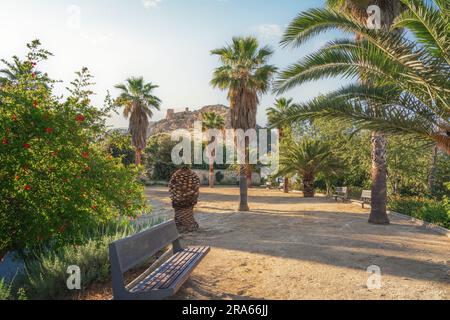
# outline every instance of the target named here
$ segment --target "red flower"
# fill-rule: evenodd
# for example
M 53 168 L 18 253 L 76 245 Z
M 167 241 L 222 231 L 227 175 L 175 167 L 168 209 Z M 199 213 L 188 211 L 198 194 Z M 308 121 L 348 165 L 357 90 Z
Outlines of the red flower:
M 36 108 L 38 105 L 38 103 L 35 99 L 33 102 L 33 106 Z
M 20 176 L 17 175 L 15 178 L 15 180 L 18 180 L 16 181 L 20 180 Z
M 75 118 L 77 122 L 81 122 L 85 121 L 85 116 L 81 114 L 80 114 L 75 117 L 77 118 Z
M 51 134 L 53 131 L 53 129 L 51 128 L 47 128 L 45 129 L 46 133 Z
M 29 191 L 31 190 L 31 186 L 29 185 L 25 185 L 24 188 L 24 190 Z
M 32 74 L 33 79 L 34 78 L 36 77 L 36 73 L 34 71 Z
M 4 145 L 8 145 L 9 142 L 8 141 L 5 137 L 2 141 L 3 146 Z
M 89 153 L 87 152 L 83 152 L 82 155 L 83 158 L 88 159 L 89 157 Z
M 17 116 L 16 115 L 12 115 L 12 119 L 14 122 L 17 121 Z
M 26 144 L 23 144 L 23 146 L 25 149 L 29 149 L 31 147 L 28 143 L 24 143 Z

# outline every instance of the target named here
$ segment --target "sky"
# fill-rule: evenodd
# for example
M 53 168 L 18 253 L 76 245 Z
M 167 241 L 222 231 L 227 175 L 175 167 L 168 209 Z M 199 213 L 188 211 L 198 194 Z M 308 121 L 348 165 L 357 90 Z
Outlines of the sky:
M 206 105 L 217 104 L 229 105 L 225 93 L 210 86 L 213 71 L 219 64 L 217 57 L 210 55 L 211 50 L 225 45 L 234 36 L 256 35 L 262 45 L 269 45 L 276 51 L 270 62 L 282 69 L 322 46 L 337 34 L 327 34 L 316 38 L 299 48 L 281 48 L 279 44 L 283 31 L 298 13 L 309 8 L 323 6 L 323 0 L 68 0 L 0 0 L 0 58 L 8 59 L 14 55 L 24 56 L 26 49 L 26 44 L 34 39 L 40 39 L 44 47 L 55 55 L 40 68 L 53 78 L 65 82 L 55 90 L 60 94 L 64 94 L 63 88 L 74 78 L 74 73 L 84 67 L 88 67 L 94 77 L 96 96 L 92 99 L 95 104 L 101 106 L 108 89 L 114 98 L 119 94 L 113 86 L 132 76 L 143 76 L 145 80 L 159 86 L 155 93 L 162 101 L 161 112 L 155 112 L 153 120 L 159 120 L 165 117 L 167 109 L 172 108 L 180 111 L 186 108 L 194 110 Z M 297 87 L 284 95 L 298 102 L 304 101 L 337 88 L 344 83 L 338 79 L 327 79 Z M 267 120 L 265 110 L 274 104 L 276 96 L 267 93 L 261 99 L 257 117 L 259 125 L 265 125 Z M 108 123 L 114 127 L 128 127 L 128 121 L 120 115 L 111 118 Z

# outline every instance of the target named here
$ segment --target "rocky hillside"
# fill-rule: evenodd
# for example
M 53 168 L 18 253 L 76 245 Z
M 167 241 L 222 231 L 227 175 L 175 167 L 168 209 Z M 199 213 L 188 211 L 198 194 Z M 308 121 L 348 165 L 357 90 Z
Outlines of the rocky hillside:
M 191 111 L 188 109 L 182 112 L 175 112 L 174 109 L 169 109 L 167 112 L 166 118 L 160 121 L 156 122 L 152 122 L 149 129 L 149 135 L 153 135 L 163 133 L 170 133 L 175 130 L 180 129 L 185 129 L 189 130 L 193 129 L 194 123 L 197 121 L 201 121 L 203 113 L 210 112 L 214 112 L 220 114 L 224 116 L 226 120 L 226 127 L 229 128 L 231 127 L 231 122 L 230 109 L 223 105 L 211 105 L 200 108 L 199 110 Z

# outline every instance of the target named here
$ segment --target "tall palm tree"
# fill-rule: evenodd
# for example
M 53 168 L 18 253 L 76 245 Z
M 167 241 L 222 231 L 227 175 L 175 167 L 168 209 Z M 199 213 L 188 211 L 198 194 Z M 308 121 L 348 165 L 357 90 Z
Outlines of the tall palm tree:
M 301 177 L 304 189 L 304 197 L 314 197 L 315 193 L 314 184 L 316 176 L 321 173 L 327 175 L 327 176 L 336 175 L 341 168 L 341 161 L 335 157 L 329 145 L 319 140 L 314 140 L 310 138 L 306 138 L 299 143 L 293 142 L 281 151 L 280 160 L 280 175 L 294 175 L 296 174 Z
M 222 65 L 215 70 L 211 84 L 213 87 L 228 91 L 228 98 L 230 103 L 231 113 L 231 123 L 233 128 L 247 130 L 256 128 L 256 114 L 260 96 L 268 91 L 270 86 L 270 81 L 277 70 L 275 66 L 268 64 L 268 59 L 273 55 L 273 51 L 267 46 L 260 48 L 257 39 L 253 37 L 234 37 L 231 43 L 221 48 L 211 51 L 211 54 L 219 56 Z M 246 165 L 242 163 L 240 175 L 240 211 L 249 211 L 248 200 L 248 189 L 246 173 Z M 247 154 L 249 144 L 247 140 L 246 144 Z
M 257 163 L 251 164 L 249 163 L 245 165 L 245 168 L 247 183 L 248 188 L 252 188 L 253 178 L 253 173 L 255 173 L 260 172 L 263 167 L 263 165 L 259 162 Z M 229 165 L 228 170 L 230 172 L 234 174 L 240 175 L 241 171 L 241 165 L 237 163 L 237 157 L 236 159 L 236 163 Z M 255 159 L 258 155 L 258 150 L 256 149 L 250 149 L 249 152 L 249 157 Z
M 136 152 L 136 165 L 139 166 L 142 162 L 142 153 L 147 144 L 149 122 L 149 118 L 153 118 L 153 109 L 160 110 L 161 99 L 153 95 L 153 90 L 159 87 L 150 83 L 145 83 L 143 77 L 133 77 L 126 80 L 124 84 L 119 84 L 114 87 L 120 90 L 121 94 L 116 100 L 116 105 L 124 107 L 124 117 L 129 119 L 129 130 L 132 137 L 132 144 Z
M 365 45 L 369 38 L 376 37 L 379 33 L 386 34 L 392 25 L 395 17 L 400 15 L 403 7 L 399 1 L 378 0 L 371 3 L 367 1 L 355 1 L 333 0 L 328 2 L 329 8 L 323 9 L 313 9 L 300 14 L 291 24 L 288 28 L 283 39 L 283 44 L 290 44 L 299 45 L 311 37 L 332 29 L 338 29 L 356 34 L 356 40 L 335 41 L 329 44 L 330 49 L 334 46 L 347 46 L 357 50 Z M 358 65 L 354 64 L 350 72 L 335 60 L 327 65 L 322 65 L 318 62 L 323 58 L 334 59 L 344 58 L 341 52 L 341 56 L 331 49 L 323 56 L 312 54 L 284 71 L 280 77 L 278 84 L 279 92 L 283 92 L 288 89 L 305 82 L 331 76 L 346 76 L 359 77 L 362 82 L 361 86 L 370 85 L 373 79 L 367 75 L 377 70 L 366 70 L 364 62 Z M 377 224 L 389 224 L 386 207 L 387 203 L 387 164 L 386 153 L 387 141 L 385 136 L 382 132 L 375 129 L 372 133 L 372 207 L 369 222 Z M 382 16 L 382 30 L 369 30 L 366 20 L 367 16 L 366 9 L 369 4 L 376 4 L 380 7 Z M 380 113 L 376 105 L 371 105 L 366 109 L 373 113 Z M 392 34 L 393 37 L 399 34 Z
M 203 131 L 214 130 L 225 130 L 225 120 L 223 116 L 214 112 L 205 112 L 202 116 L 202 123 Z M 210 188 L 214 188 L 215 182 L 214 167 L 216 152 L 216 150 L 212 150 L 211 155 L 212 157 L 208 160 L 210 161 L 209 166 L 209 184 Z M 212 143 L 212 137 L 208 136 L 208 143 Z
M 289 124 L 283 121 L 286 111 L 292 106 L 293 99 L 280 98 L 276 100 L 275 105 L 267 110 L 267 114 L 270 127 L 275 127 L 278 129 L 282 147 L 286 147 L 292 137 L 291 136 L 291 130 Z M 289 177 L 285 176 L 284 179 L 284 193 L 289 193 Z

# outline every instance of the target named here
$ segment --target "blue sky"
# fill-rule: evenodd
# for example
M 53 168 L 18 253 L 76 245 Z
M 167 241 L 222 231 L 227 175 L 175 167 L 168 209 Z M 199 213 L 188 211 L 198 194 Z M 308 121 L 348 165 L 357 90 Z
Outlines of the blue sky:
M 23 55 L 26 43 L 36 38 L 40 39 L 45 47 L 56 55 L 43 66 L 53 78 L 63 80 L 67 84 L 73 77 L 73 73 L 86 65 L 96 79 L 94 103 L 101 104 L 108 88 L 114 97 L 117 93 L 112 87 L 130 76 L 140 76 L 160 86 L 155 93 L 163 100 L 162 111 L 155 113 L 154 120 L 161 119 L 168 108 L 183 109 L 187 107 L 195 109 L 205 105 L 220 103 L 228 105 L 225 93 L 212 88 L 209 84 L 213 70 L 218 66 L 217 58 L 209 54 L 210 50 L 225 45 L 234 35 L 256 35 L 261 43 L 271 45 L 276 52 L 271 62 L 281 69 L 323 45 L 334 34 L 318 37 L 299 49 L 281 49 L 278 44 L 284 28 L 300 11 L 313 7 L 323 6 L 323 1 L 301 0 L 95 0 L 0 0 L 0 58 L 8 58 L 14 54 Z M 301 86 L 285 94 L 300 102 L 342 86 L 342 81 L 331 79 Z M 258 123 L 266 124 L 265 109 L 273 104 L 275 97 L 269 94 L 262 97 L 258 113 Z M 127 127 L 127 121 L 120 116 L 111 119 L 109 123 L 116 127 Z M 58 90 L 62 92 L 63 85 Z

